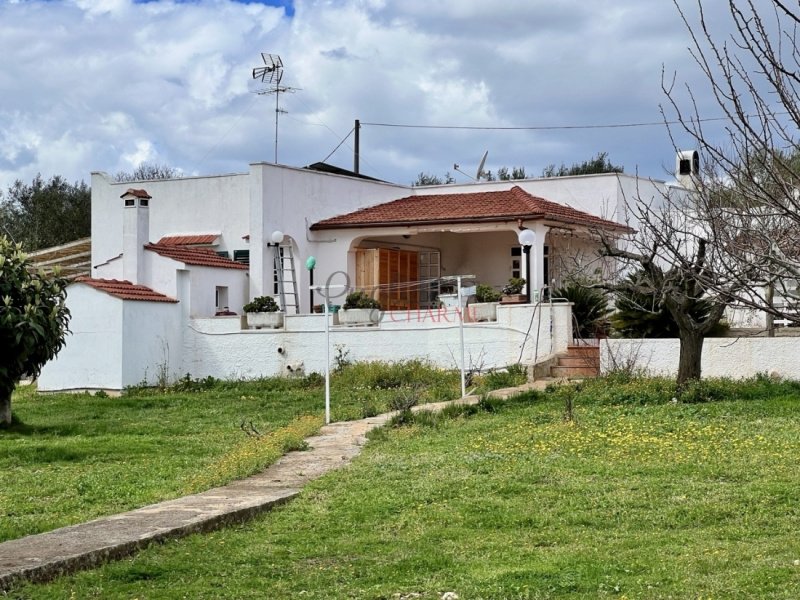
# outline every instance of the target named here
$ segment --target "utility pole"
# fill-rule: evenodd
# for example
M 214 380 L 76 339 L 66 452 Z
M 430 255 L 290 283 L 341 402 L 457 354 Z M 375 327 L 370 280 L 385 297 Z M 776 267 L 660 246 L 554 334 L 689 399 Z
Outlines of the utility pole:
M 359 170 L 360 166 L 359 164 L 360 154 L 360 119 L 355 119 L 354 130 L 355 134 L 354 141 L 354 166 L 353 170 L 355 174 L 359 174 Z

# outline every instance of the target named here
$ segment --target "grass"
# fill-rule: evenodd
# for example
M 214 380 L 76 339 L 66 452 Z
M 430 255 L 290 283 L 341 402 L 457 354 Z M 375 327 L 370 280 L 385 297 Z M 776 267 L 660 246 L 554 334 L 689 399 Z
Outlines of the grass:
M 72 394 L 38 395 L 32 387 L 20 387 L 11 401 L 16 422 L 10 429 L 0 430 L 0 541 L 42 532 L 206 489 L 261 471 L 288 450 L 303 448 L 303 438 L 316 432 L 323 422 L 324 389 L 321 377 L 316 375 L 293 380 L 277 378 L 248 382 L 184 379 L 168 390 L 134 389 L 117 398 Z M 360 418 L 385 411 L 399 393 L 413 393 L 420 403 L 458 396 L 458 374 L 435 370 L 419 361 L 394 364 L 350 365 L 336 374 L 332 386 L 332 420 Z M 353 384 L 365 380 L 371 374 L 369 389 Z M 253 427 L 261 436 L 247 436 L 241 427 L 253 434 Z
M 248 524 L 153 547 L 132 558 L 43 585 L 22 587 L 14 593 L 21 598 L 404 598 L 439 599 L 446 590 L 456 592 L 460 599 L 573 598 L 800 598 L 800 502 L 798 394 L 796 386 L 760 380 L 705 384 L 716 402 L 700 402 L 708 393 L 673 403 L 660 382 L 611 382 L 607 380 L 543 394 L 530 393 L 504 403 L 486 401 L 480 409 L 451 409 L 446 417 L 413 416 L 399 427 L 378 430 L 353 465 L 312 483 L 296 501 Z M 564 420 L 565 397 L 573 400 L 572 420 Z M 600 396 L 605 389 L 627 387 L 613 398 Z

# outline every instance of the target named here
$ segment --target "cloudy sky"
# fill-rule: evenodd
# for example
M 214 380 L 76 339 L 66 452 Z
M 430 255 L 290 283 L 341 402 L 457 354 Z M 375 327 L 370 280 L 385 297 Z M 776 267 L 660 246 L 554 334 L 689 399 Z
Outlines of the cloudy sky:
M 665 179 L 674 162 L 672 145 L 664 126 L 586 128 L 582 126 L 661 122 L 662 67 L 695 90 L 704 116 L 719 116 L 687 51 L 689 39 L 672 0 L 505 0 L 267 0 L 262 2 L 225 0 L 0 0 L 0 191 L 17 179 L 28 181 L 38 173 L 88 181 L 92 171 L 129 171 L 143 161 L 167 164 L 188 175 L 245 172 L 249 163 L 274 160 L 275 96 L 259 95 L 251 75 L 263 52 L 281 55 L 284 66 L 283 85 L 296 89 L 280 96 L 278 162 L 299 167 L 326 159 L 361 119 L 361 171 L 367 175 L 408 184 L 422 171 L 440 175 L 450 170 L 462 182 L 469 178 L 453 171 L 454 162 L 472 175 L 483 152 L 488 149 L 487 168 L 523 166 L 534 176 L 549 164 L 580 162 L 603 150 L 628 172 Z M 346 168 L 353 168 L 352 135 L 327 161 Z M 475 129 L 390 127 L 381 125 L 469 126 Z M 694 1 L 680 0 L 681 5 L 694 13 Z M 676 132 L 679 147 L 691 144 Z

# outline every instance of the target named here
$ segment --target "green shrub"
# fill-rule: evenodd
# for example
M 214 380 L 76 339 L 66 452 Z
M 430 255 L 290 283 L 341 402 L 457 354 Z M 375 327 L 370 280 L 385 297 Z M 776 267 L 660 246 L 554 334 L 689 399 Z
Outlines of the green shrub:
M 628 291 L 618 293 L 616 300 L 616 311 L 611 318 L 611 325 L 621 337 L 637 339 L 642 338 L 678 338 L 678 326 L 674 319 L 656 294 L 640 291 L 654 288 L 642 270 L 628 275 L 627 281 L 641 290 L 636 292 Z M 689 314 L 697 321 L 704 321 L 711 311 L 712 303 L 705 299 L 694 299 L 688 309 Z M 706 337 L 718 337 L 724 335 L 729 327 L 725 321 L 720 321 L 709 333 Z
M 607 318 L 611 311 L 608 305 L 608 299 L 605 293 L 598 289 L 587 287 L 576 282 L 573 282 L 564 287 L 558 289 L 553 292 L 554 296 L 564 298 L 573 304 L 572 310 L 573 320 L 576 325 L 575 336 L 582 339 L 598 337 L 598 335 L 606 332 L 608 324 Z
M 525 278 L 511 277 L 508 282 L 503 288 L 502 293 L 509 295 L 516 294 L 520 294 L 522 290 L 526 283 Z
M 381 306 L 379 302 L 366 294 L 366 292 L 362 290 L 358 290 L 350 293 L 347 295 L 346 300 L 342 308 L 345 309 L 375 309 L 380 310 Z
M 485 284 L 477 285 L 475 294 L 477 302 L 482 303 L 498 302 L 501 297 L 501 293 L 497 291 L 490 286 Z
M 247 313 L 270 312 L 278 312 L 280 308 L 272 296 L 260 296 L 255 298 L 250 302 L 244 305 L 243 312 Z

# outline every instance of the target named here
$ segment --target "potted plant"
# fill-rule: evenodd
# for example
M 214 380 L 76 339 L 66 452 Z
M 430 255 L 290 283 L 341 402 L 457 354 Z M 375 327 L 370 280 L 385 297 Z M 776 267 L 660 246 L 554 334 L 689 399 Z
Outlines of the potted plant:
M 521 294 L 526 282 L 525 278 L 511 277 L 502 290 L 502 297 L 500 301 L 501 304 L 518 304 L 525 303 L 527 300 L 526 294 Z
M 372 325 L 378 323 L 381 315 L 380 311 L 381 307 L 379 302 L 366 294 L 363 290 L 360 290 L 349 293 L 344 304 L 338 312 L 339 323 L 343 325 Z
M 467 313 L 472 321 L 478 322 L 487 321 L 497 321 L 497 305 L 502 295 L 492 287 L 485 284 L 480 284 L 476 286 L 475 295 L 476 303 L 469 305 Z
M 283 327 L 284 321 L 284 313 L 278 309 L 280 308 L 272 296 L 260 296 L 255 298 L 250 302 L 243 306 L 243 310 L 246 314 L 248 326 L 258 329 L 263 327 L 274 328 L 279 328 Z

